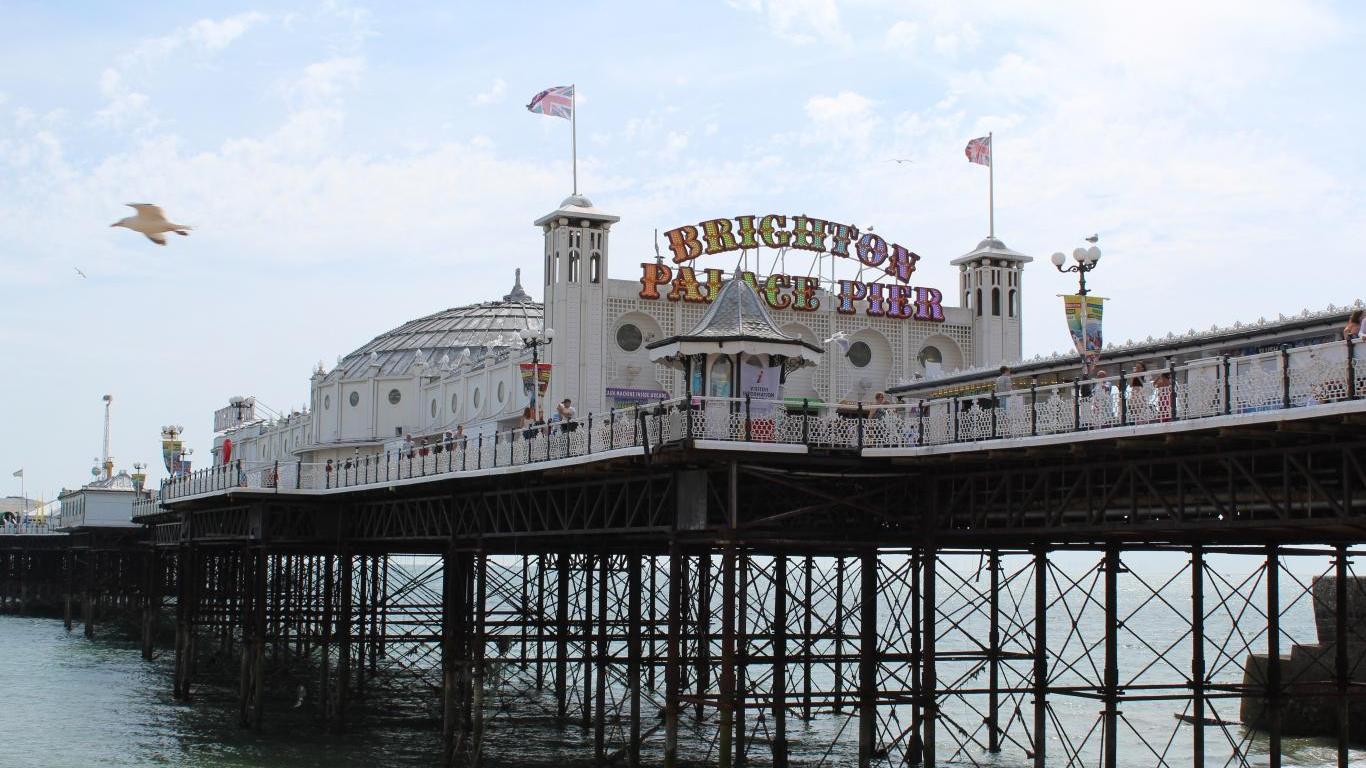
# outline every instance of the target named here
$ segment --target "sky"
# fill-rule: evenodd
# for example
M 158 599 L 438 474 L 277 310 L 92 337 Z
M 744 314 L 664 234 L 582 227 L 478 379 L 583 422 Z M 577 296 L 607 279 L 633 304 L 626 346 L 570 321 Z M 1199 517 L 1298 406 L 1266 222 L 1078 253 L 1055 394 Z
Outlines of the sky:
M 538 299 L 541 241 L 533 222 L 570 193 L 569 124 L 525 111 L 531 96 L 550 85 L 577 85 L 579 189 L 622 220 L 613 230 L 610 276 L 638 280 L 639 263 L 654 257 L 654 231 L 740 214 L 801 213 L 868 227 L 922 255 L 914 282 L 956 294 L 950 260 L 972 249 L 987 231 L 987 170 L 963 158 L 967 139 L 995 134 L 996 232 L 1010 247 L 1037 257 L 1025 270 L 1023 308 L 1026 356 L 1069 346 L 1058 296 L 1076 286 L 1047 261 L 1097 232 L 1104 255 L 1089 287 L 1108 299 L 1105 336 L 1113 342 L 1345 304 L 1362 297 L 1363 154 L 1354 129 L 1363 122 L 1363 10 L 1358 5 L 1283 0 L 1119 3 L 1061 0 L 1043 5 L 993 0 L 769 0 L 536 3 L 0 3 L 0 468 L 4 495 L 20 492 L 11 472 L 24 467 L 30 497 L 83 483 L 101 446 L 102 394 L 113 394 L 112 454 L 121 468 L 143 460 L 160 477 L 159 427 L 180 423 L 199 458 L 208 459 L 213 410 L 240 393 L 283 412 L 307 402 L 309 372 L 413 317 L 505 294 L 519 266 Z M 108 227 L 139 201 L 157 202 L 194 232 L 159 248 L 133 232 Z

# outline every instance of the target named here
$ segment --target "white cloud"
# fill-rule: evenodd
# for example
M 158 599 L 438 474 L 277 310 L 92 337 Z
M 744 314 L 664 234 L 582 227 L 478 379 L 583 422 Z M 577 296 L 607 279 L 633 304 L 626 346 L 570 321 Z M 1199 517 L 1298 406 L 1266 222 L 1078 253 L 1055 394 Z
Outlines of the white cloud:
M 666 137 L 663 152 L 663 156 L 667 158 L 675 158 L 688 146 L 689 140 L 688 133 L 682 132 L 670 131 Z
M 900 20 L 887 29 L 884 39 L 884 46 L 889 49 L 904 52 L 910 52 L 916 48 L 920 34 L 920 25 L 915 22 L 907 20 Z
M 874 102 L 861 94 L 851 91 L 843 91 L 834 96 L 813 96 L 805 103 L 805 111 L 814 129 L 803 137 L 805 142 L 826 141 L 839 145 L 855 144 L 866 145 L 881 121 L 873 112 Z
M 838 5 L 834 0 L 731 0 L 731 6 L 748 11 L 763 14 L 767 21 L 768 29 L 777 36 L 798 44 L 821 42 L 846 46 L 852 39 L 843 26 Z
M 478 105 L 487 105 L 500 103 L 504 100 L 506 92 L 506 82 L 500 78 L 496 78 L 489 89 L 489 90 L 475 95 L 472 100 L 472 103 Z
M 320 101 L 336 98 L 344 89 L 355 85 L 366 68 L 365 58 L 358 56 L 334 57 L 334 58 L 309 64 L 304 70 L 303 74 L 288 87 L 289 92 L 308 101 Z

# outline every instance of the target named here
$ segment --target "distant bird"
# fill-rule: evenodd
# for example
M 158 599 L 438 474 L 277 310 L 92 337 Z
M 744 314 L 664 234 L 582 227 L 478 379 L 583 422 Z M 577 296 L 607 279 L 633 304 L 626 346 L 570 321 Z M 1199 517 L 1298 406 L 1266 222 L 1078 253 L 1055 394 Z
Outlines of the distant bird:
M 81 270 L 77 267 L 73 267 L 78 275 L 83 278 L 87 278 L 87 275 Z
M 823 341 L 825 345 L 834 344 L 843 352 L 847 352 L 850 344 L 847 333 L 843 331 L 837 331 Z
M 1099 238 L 1098 234 L 1093 234 L 1083 239 L 1093 244 L 1097 243 Z
M 898 165 L 915 162 L 912 159 L 904 158 L 889 158 L 888 161 L 897 163 Z
M 150 240 L 159 245 L 166 245 L 165 233 L 171 232 L 188 237 L 190 226 L 172 223 L 168 221 L 162 209 L 157 205 L 145 203 L 126 204 L 137 212 L 136 216 L 126 217 L 109 226 L 114 227 L 124 227 L 143 234 Z

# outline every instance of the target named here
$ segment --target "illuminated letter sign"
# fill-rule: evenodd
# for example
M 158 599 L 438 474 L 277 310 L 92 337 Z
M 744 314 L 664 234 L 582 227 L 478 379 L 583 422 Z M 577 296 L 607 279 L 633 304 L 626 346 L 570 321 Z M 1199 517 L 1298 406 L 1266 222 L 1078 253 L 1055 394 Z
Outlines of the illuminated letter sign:
M 943 323 L 942 294 L 936 289 L 909 285 L 920 256 L 909 249 L 871 232 L 860 232 L 857 227 L 805 215 L 792 216 L 769 213 L 713 219 L 665 231 L 674 267 L 658 263 L 642 263 L 640 299 L 659 300 L 664 286 L 668 300 L 709 303 L 721 290 L 723 270 L 705 268 L 705 279 L 699 280 L 698 270 L 689 264 L 697 258 L 760 247 L 798 249 L 859 262 L 860 268 L 884 272 L 894 283 L 839 280 L 834 288 L 835 310 L 842 314 L 855 314 L 857 301 L 863 304 L 862 311 L 870 316 Z M 777 274 L 759 276 L 747 271 L 739 275 L 772 309 L 808 312 L 820 310 L 819 277 Z

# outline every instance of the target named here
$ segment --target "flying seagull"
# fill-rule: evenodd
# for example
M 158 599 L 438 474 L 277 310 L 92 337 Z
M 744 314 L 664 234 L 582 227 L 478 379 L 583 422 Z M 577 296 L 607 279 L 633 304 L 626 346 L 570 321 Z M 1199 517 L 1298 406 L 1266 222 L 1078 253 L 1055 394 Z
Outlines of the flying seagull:
M 1083 239 L 1093 244 L 1097 243 L 1099 238 L 1098 234 L 1093 234 Z
M 889 158 L 888 161 L 897 163 L 899 165 L 909 163 L 913 163 L 914 161 L 908 158 Z
M 73 267 L 78 275 L 83 278 L 87 278 L 87 276 L 82 270 L 77 267 Z
M 150 240 L 159 245 L 166 245 L 165 233 L 172 232 L 184 236 L 188 236 L 190 227 L 186 225 L 172 223 L 168 221 L 162 209 L 157 205 L 146 203 L 129 203 L 128 206 L 133 208 L 137 212 L 136 216 L 126 217 L 109 226 L 114 227 L 124 227 L 143 234 Z

